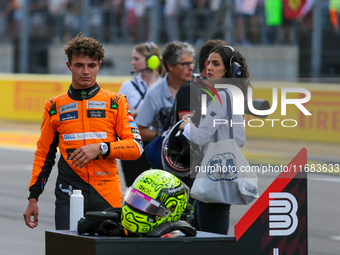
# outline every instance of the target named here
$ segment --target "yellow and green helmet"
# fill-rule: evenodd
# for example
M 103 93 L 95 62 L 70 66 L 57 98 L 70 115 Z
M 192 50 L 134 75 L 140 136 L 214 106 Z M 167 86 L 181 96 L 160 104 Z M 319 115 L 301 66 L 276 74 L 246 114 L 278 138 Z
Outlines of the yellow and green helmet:
M 155 170 L 148 170 L 139 175 L 134 182 L 131 187 L 129 187 L 125 195 L 122 210 L 121 223 L 123 227 L 130 231 L 140 233 L 148 233 L 161 224 L 168 221 L 175 221 L 179 220 L 187 205 L 189 197 L 189 188 L 179 179 L 174 175 L 163 170 L 153 169 Z

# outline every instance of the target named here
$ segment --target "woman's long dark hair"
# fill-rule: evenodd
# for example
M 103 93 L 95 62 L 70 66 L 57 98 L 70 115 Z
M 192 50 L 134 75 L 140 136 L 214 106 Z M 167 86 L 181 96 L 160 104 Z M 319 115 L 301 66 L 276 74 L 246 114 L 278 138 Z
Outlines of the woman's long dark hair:
M 248 109 L 247 100 L 248 94 L 247 96 L 248 87 L 251 87 L 251 85 L 249 77 L 250 77 L 247 64 L 246 65 L 246 60 L 243 55 L 234 48 L 230 46 L 224 45 L 218 45 L 211 50 L 209 54 L 213 53 L 217 53 L 221 56 L 224 65 L 227 70 L 223 78 L 232 78 L 231 83 L 236 86 L 240 88 L 244 95 L 244 100 L 245 112 L 249 111 Z M 230 69 L 233 62 L 236 62 L 240 64 L 241 68 L 241 74 L 239 77 L 235 78 L 231 77 L 231 73 Z M 234 51 L 231 50 L 234 49 Z M 232 49 L 229 48 L 231 47 Z

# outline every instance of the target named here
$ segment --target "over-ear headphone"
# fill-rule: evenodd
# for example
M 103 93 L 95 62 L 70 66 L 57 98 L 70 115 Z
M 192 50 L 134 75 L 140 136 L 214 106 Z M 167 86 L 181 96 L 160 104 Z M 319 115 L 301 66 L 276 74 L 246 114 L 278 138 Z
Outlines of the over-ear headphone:
M 160 60 L 158 56 L 154 54 L 150 56 L 146 59 L 146 64 L 147 68 L 153 70 L 157 69 L 160 63 Z M 148 52 L 152 52 L 150 51 L 155 48 L 154 43 L 152 42 L 146 42 L 145 45 L 147 49 Z
M 229 68 L 227 69 L 227 73 L 230 78 L 237 78 L 241 77 L 242 73 L 242 67 L 239 63 L 235 61 L 233 63 L 233 59 L 235 56 L 236 51 L 235 50 L 232 46 L 226 45 L 221 45 L 231 51 L 232 55 L 232 57 L 230 59 Z

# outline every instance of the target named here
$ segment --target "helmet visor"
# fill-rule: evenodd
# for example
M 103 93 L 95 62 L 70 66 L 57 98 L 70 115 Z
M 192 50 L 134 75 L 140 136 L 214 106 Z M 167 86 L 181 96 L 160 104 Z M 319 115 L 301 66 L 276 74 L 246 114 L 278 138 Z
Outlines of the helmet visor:
M 159 216 L 168 218 L 171 214 L 172 212 L 166 208 L 163 204 L 153 199 L 146 195 L 131 187 L 127 190 L 127 191 L 124 199 L 126 203 L 135 208 L 146 213 Z

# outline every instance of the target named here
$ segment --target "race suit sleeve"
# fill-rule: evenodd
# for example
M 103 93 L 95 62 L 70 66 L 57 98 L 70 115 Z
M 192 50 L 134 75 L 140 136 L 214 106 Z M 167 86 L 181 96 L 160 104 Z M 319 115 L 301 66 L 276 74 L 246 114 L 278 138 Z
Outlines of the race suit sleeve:
M 39 139 L 37 143 L 37 148 L 34 159 L 33 166 L 29 188 L 30 193 L 29 198 L 34 198 L 38 199 L 39 196 L 43 191 L 48 179 L 55 161 L 56 154 L 59 141 L 59 135 L 55 128 L 52 125 L 50 121 L 51 115 L 50 117 L 51 111 L 53 115 L 54 104 L 53 99 L 49 99 L 51 100 L 46 101 L 44 109 L 43 120 L 41 126 L 41 134 Z
M 117 135 L 120 139 L 114 142 L 110 142 L 109 150 L 105 156 L 108 158 L 115 158 L 123 160 L 134 160 L 139 158 L 143 152 L 143 146 L 140 134 L 137 125 L 134 120 L 125 96 L 121 95 L 117 103 L 118 104 L 116 118 L 115 127 L 114 127 Z

